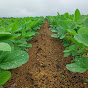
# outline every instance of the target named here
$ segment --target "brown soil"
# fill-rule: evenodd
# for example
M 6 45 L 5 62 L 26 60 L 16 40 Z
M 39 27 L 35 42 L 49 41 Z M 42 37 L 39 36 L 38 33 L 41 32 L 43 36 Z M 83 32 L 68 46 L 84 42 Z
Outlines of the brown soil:
M 32 48 L 29 48 L 29 52 L 28 53 L 30 57 L 27 63 L 18 68 L 11 70 L 12 76 L 8 82 L 4 85 L 4 88 L 88 88 L 88 83 L 86 83 L 85 84 L 84 79 L 88 78 L 88 72 L 82 73 L 74 73 L 67 70 L 65 66 L 66 66 L 66 64 L 70 63 L 72 59 L 72 57 L 70 56 L 66 58 L 63 57 L 63 54 L 64 48 L 59 39 L 56 39 L 49 36 L 53 34 L 49 29 L 48 31 L 49 26 L 48 22 L 45 20 L 43 25 L 40 30 L 39 29 L 40 34 L 35 36 L 31 41 L 31 42 L 33 46 Z

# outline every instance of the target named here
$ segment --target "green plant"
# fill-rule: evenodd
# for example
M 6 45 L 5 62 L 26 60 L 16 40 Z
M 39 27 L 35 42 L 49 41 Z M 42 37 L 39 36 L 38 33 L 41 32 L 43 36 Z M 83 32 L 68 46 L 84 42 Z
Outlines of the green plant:
M 68 15 L 70 14 L 66 13 L 63 15 L 58 14 L 57 16 L 47 16 L 46 18 L 50 23 L 51 28 L 50 26 L 50 28 L 52 32 L 57 32 L 57 34 L 50 35 L 52 36 L 50 37 L 61 38 L 59 39 L 63 40 L 63 44 L 65 48 L 64 53 L 64 57 L 66 57 L 70 55 L 74 56 L 74 59 L 71 64 L 67 64 L 66 67 L 69 70 L 73 72 L 79 72 L 81 73 L 87 71 L 88 69 L 87 67 L 88 59 L 87 57 L 83 57 L 85 56 L 83 55 L 88 53 L 87 47 L 88 49 L 88 16 L 84 15 L 80 15 L 80 11 L 77 9 L 76 9 L 74 14 L 72 15 Z
M 6 83 L 11 76 L 11 73 L 8 71 L 6 71 L 4 70 L 13 69 L 22 65 L 23 64 L 25 64 L 29 58 L 28 54 L 24 51 L 20 50 L 14 50 L 14 46 L 13 46 L 12 42 L 8 41 L 2 41 L 5 43 L 0 43 L 1 44 L 0 51 L 0 85 L 2 85 Z
M 42 17 L 34 17 L 36 18 L 31 17 L 27 17 L 25 18 L 0 18 L 0 24 L 1 22 L 0 27 L 0 88 L 3 88 L 2 84 L 3 85 L 9 80 L 11 76 L 11 72 L 9 71 L 7 71 L 7 70 L 16 68 L 20 66 L 22 66 L 22 64 L 24 64 L 28 61 L 29 57 L 29 55 L 24 50 L 28 51 L 27 47 L 32 47 L 32 43 L 31 45 L 30 42 L 28 43 L 29 40 L 30 41 L 36 33 L 37 34 L 39 33 L 37 32 L 43 22 L 44 18 Z

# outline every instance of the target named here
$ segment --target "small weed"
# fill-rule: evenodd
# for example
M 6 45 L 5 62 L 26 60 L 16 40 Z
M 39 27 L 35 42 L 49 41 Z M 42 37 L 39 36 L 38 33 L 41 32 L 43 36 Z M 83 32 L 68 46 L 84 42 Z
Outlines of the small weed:
M 57 61 L 57 59 L 53 59 L 56 61 Z
M 66 76 L 62 75 L 63 78 L 66 78 L 64 77 Z
M 85 79 L 85 82 L 88 82 L 88 79 Z

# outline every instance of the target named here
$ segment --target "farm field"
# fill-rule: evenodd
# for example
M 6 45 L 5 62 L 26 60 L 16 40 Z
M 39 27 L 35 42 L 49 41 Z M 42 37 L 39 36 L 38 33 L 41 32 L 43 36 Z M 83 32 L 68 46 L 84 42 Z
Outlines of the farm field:
M 57 12 L 57 16 L 53 16 L 39 17 L 34 17 L 14 18 L 0 18 L 0 88 L 51 88 L 88 88 L 88 15 L 80 15 L 80 12 L 77 8 L 75 12 L 72 16 L 68 13 L 61 15 Z
M 8 82 L 3 86 L 6 88 L 87 88 L 88 86 L 88 84 L 83 80 L 86 78 L 88 78 L 88 72 L 82 73 L 74 73 L 67 70 L 65 66 L 66 66 L 66 64 L 70 63 L 73 58 L 71 57 L 73 56 L 66 57 L 64 59 L 63 54 L 64 48 L 59 39 L 60 38 L 56 39 L 49 36 L 53 34 L 49 29 L 48 31 L 49 25 L 50 24 L 46 21 L 44 21 L 44 23 L 40 30 L 39 31 L 40 34 L 35 36 L 31 41 L 32 46 L 33 45 L 31 49 L 30 47 L 28 53 L 30 57 L 27 63 L 20 67 L 13 70 L 10 70 L 12 74 L 12 76 Z

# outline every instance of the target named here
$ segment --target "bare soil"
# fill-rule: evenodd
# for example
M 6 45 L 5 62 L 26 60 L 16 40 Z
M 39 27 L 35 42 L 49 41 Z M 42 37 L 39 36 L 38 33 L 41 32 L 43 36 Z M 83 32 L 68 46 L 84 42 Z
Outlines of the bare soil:
M 56 39 L 51 37 L 50 35 L 54 34 L 49 30 L 48 31 L 49 25 L 49 23 L 45 20 L 43 24 L 43 25 L 39 31 L 40 34 L 35 36 L 31 41 L 31 43 L 33 46 L 31 49 L 30 47 L 28 53 L 30 58 L 29 58 L 28 62 L 20 67 L 16 68 L 17 69 L 10 70 L 12 74 L 11 78 L 10 79 L 4 86 L 4 88 L 88 88 L 88 83 L 87 83 L 83 80 L 88 78 L 88 72 L 82 73 L 74 73 L 67 70 L 65 66 L 66 66 L 66 64 L 70 63 L 73 58 L 74 57 L 70 56 L 66 58 L 63 57 L 63 53 L 64 49 L 63 45 L 58 38 Z

